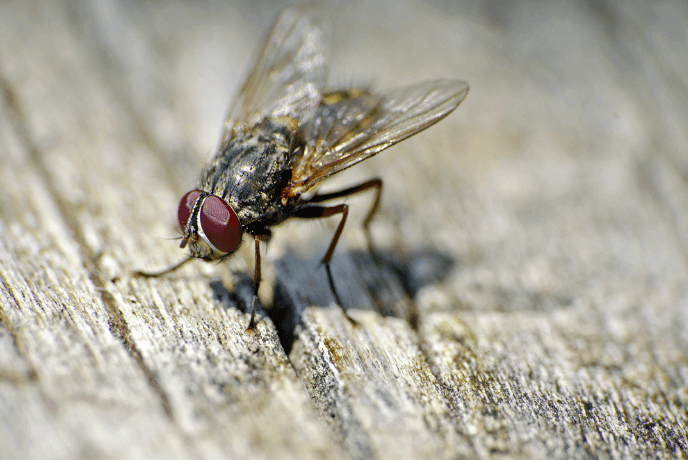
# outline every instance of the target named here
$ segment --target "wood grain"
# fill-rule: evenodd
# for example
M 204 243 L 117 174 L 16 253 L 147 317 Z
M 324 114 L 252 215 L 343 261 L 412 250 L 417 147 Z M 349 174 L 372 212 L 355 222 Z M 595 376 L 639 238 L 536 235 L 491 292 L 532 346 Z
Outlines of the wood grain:
M 258 330 L 246 332 L 251 294 L 251 244 L 225 265 L 191 264 L 163 279 L 135 279 L 131 270 L 163 268 L 181 258 L 173 225 L 177 200 L 190 187 L 205 156 L 213 150 L 226 104 L 278 9 L 247 3 L 127 3 L 108 0 L 77 2 L 3 2 L 0 9 L 0 458 L 589 458 L 685 458 L 688 453 L 688 230 L 688 214 L 686 6 L 679 2 L 644 7 L 612 2 L 583 6 L 553 4 L 468 7 L 448 2 L 379 2 L 324 8 L 333 25 L 332 86 L 374 83 L 373 88 L 443 77 L 463 78 L 472 85 L 466 101 L 443 123 L 334 179 L 327 189 L 376 175 L 385 180 L 382 207 L 372 226 L 376 255 L 367 254 L 359 227 L 371 197 L 351 198 L 352 214 L 332 263 L 336 282 L 353 323 L 334 305 L 320 261 L 336 223 L 289 222 L 278 229 L 267 250 Z

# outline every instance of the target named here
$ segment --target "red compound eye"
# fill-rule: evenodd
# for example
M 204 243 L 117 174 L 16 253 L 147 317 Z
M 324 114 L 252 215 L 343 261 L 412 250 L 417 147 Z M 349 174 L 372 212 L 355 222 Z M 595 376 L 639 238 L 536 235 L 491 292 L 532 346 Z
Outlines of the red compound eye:
M 185 194 L 180 201 L 178 209 L 178 222 L 180 227 L 183 232 L 193 209 L 195 203 L 198 198 L 202 192 L 201 190 L 194 190 Z
M 203 204 L 200 215 L 200 222 L 201 228 L 206 237 L 208 242 L 218 250 L 225 253 L 230 253 L 236 250 L 240 245 L 242 236 L 240 223 L 233 209 L 219 197 L 211 195 L 206 198 Z

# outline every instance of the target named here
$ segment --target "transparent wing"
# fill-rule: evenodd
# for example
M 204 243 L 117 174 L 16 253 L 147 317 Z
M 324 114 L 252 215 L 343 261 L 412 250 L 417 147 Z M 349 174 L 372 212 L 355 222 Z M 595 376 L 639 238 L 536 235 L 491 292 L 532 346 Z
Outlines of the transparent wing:
M 228 112 L 223 127 L 220 145 L 224 146 L 232 137 L 234 132 L 247 130 L 266 117 L 290 116 L 298 121 L 302 120 L 318 106 L 326 76 L 326 65 L 325 61 L 326 41 L 325 32 L 313 15 L 299 10 L 288 9 L 283 12 L 276 22 L 253 69 L 248 76 Z
M 292 168 L 292 176 L 288 196 L 296 197 L 329 176 L 350 167 L 427 128 L 451 113 L 465 97 L 468 91 L 467 83 L 456 80 L 436 80 L 400 88 L 378 97 L 364 91 L 352 91 L 334 94 L 338 96 L 325 95 L 314 116 L 303 124 L 302 131 L 305 141 L 303 151 L 296 156 Z

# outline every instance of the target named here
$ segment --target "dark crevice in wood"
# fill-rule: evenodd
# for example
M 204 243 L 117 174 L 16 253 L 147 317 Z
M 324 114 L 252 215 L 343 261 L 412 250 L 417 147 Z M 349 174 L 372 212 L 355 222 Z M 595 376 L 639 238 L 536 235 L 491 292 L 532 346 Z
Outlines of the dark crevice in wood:
M 131 338 L 131 334 L 124 318 L 117 308 L 111 295 L 98 275 L 98 265 L 99 254 L 91 254 L 74 213 L 68 204 L 61 199 L 59 191 L 54 184 L 49 170 L 49 166 L 45 164 L 29 133 L 26 129 L 27 123 L 21 108 L 21 102 L 5 78 L 0 75 L 0 84 L 9 112 L 9 117 L 19 140 L 29 154 L 29 158 L 42 178 L 48 191 L 55 201 L 57 209 L 79 247 L 84 267 L 110 318 L 110 325 L 113 335 L 120 338 L 126 349 L 146 377 L 151 387 L 160 399 L 163 410 L 168 417 L 174 421 L 174 414 L 168 397 L 154 374 L 145 363 L 143 357 Z
M 291 297 L 293 293 L 287 290 L 281 282 L 275 286 L 273 306 L 269 311 L 268 314 L 276 328 L 279 340 L 287 356 L 290 354 L 294 343 L 296 326 L 301 322 L 300 315 L 296 313 L 298 309 L 297 304 Z

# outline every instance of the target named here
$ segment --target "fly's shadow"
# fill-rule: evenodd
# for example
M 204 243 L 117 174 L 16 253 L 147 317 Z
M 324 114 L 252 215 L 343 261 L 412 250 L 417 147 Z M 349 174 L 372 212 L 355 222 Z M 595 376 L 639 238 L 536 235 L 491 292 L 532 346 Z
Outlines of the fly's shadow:
M 422 250 L 403 256 L 389 252 L 378 252 L 375 259 L 367 252 L 352 252 L 336 255 L 332 260 L 333 277 L 344 309 L 359 309 L 376 311 L 385 316 L 398 317 L 407 320 L 415 329 L 417 318 L 413 299 L 422 287 L 443 281 L 456 264 L 452 258 L 435 250 Z M 311 306 L 333 307 L 335 303 L 320 256 L 303 260 L 292 253 L 275 262 L 276 282 L 272 308 L 265 310 L 258 302 L 257 311 L 260 317 L 269 316 L 276 327 L 279 339 L 286 353 L 290 352 L 293 344 L 295 328 L 299 324 L 306 309 Z M 239 308 L 244 314 L 251 311 L 254 285 L 250 277 L 244 273 L 236 272 L 233 292 L 229 292 L 218 279 L 209 284 L 217 299 L 229 308 Z
M 374 260 L 368 252 L 350 252 L 335 256 L 332 260 L 332 269 L 335 284 L 344 309 L 359 309 L 376 311 L 385 316 L 393 316 L 407 320 L 415 330 L 417 319 L 417 313 L 412 299 L 423 286 L 438 283 L 445 279 L 455 265 L 455 261 L 445 254 L 432 250 L 423 250 L 404 256 L 389 252 L 379 252 Z M 304 311 L 310 306 L 330 306 L 335 303 L 320 258 L 300 259 L 291 253 L 275 262 L 277 277 L 272 308 L 267 312 L 277 329 L 279 338 L 287 354 L 292 349 L 295 328 L 300 323 Z

